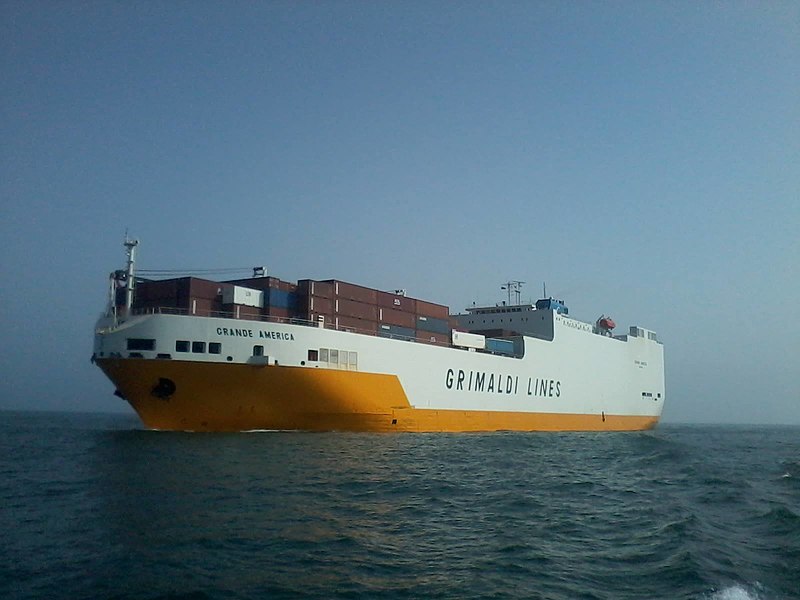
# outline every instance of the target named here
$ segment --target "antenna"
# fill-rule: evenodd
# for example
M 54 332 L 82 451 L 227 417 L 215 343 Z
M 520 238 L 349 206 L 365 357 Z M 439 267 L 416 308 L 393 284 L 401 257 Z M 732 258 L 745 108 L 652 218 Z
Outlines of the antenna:
M 525 282 L 523 281 L 513 280 L 505 283 L 500 289 L 507 290 L 508 294 L 508 305 L 511 305 L 511 294 L 513 290 L 516 296 L 516 304 L 520 305 L 521 287 Z

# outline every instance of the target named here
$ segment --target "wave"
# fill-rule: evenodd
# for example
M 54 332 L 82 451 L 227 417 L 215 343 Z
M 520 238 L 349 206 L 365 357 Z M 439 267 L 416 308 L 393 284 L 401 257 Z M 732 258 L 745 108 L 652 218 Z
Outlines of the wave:
M 738 584 L 733 585 L 714 592 L 708 596 L 709 600 L 767 600 L 763 593 L 762 586 L 757 583 L 752 586 L 746 586 Z

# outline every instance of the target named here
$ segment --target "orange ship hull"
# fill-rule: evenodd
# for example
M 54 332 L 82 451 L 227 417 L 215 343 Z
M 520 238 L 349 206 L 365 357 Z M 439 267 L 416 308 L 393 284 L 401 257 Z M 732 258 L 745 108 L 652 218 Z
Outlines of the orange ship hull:
M 584 414 L 425 409 L 412 407 L 399 380 L 395 375 L 326 369 L 164 360 L 124 359 L 105 358 L 96 362 L 115 385 L 119 393 L 131 404 L 147 427 L 160 430 L 201 431 L 288 430 L 386 432 L 405 431 L 428 432 L 508 431 L 619 431 L 651 429 L 658 423 L 658 417 L 602 414 Z M 161 381 L 168 381 L 170 385 L 158 389 Z

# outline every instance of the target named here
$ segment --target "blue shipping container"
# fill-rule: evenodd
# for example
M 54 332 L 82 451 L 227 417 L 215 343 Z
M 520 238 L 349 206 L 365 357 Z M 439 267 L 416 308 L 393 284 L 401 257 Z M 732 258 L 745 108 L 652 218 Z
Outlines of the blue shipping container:
M 298 302 L 297 301 L 297 294 L 293 292 L 288 292 L 274 288 L 270 288 L 267 292 L 266 304 L 273 307 L 290 309 L 292 310 L 296 310 Z
M 432 317 L 418 316 L 416 321 L 417 325 L 417 329 L 435 333 L 449 334 L 451 330 L 449 322 L 446 320 Z
M 514 355 L 514 341 L 505 339 L 487 338 L 486 341 L 486 349 L 491 352 L 508 355 Z
M 393 325 L 381 324 L 378 330 L 380 337 L 396 337 L 414 339 L 416 334 L 415 330 L 410 328 Z

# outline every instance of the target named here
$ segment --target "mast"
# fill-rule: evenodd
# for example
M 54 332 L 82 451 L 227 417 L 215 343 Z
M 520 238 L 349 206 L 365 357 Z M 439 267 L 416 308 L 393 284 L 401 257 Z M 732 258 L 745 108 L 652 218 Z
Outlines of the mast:
M 130 315 L 133 300 L 135 281 L 134 277 L 135 269 L 135 258 L 136 248 L 139 242 L 137 239 L 129 239 L 126 232 L 124 245 L 126 249 L 127 256 L 126 273 L 125 315 L 126 317 Z
M 516 295 L 516 304 L 520 305 L 521 286 L 526 282 L 522 281 L 515 280 L 506 282 L 501 286 L 500 290 L 507 290 L 508 294 L 508 305 L 511 305 L 511 298 L 512 290 Z

